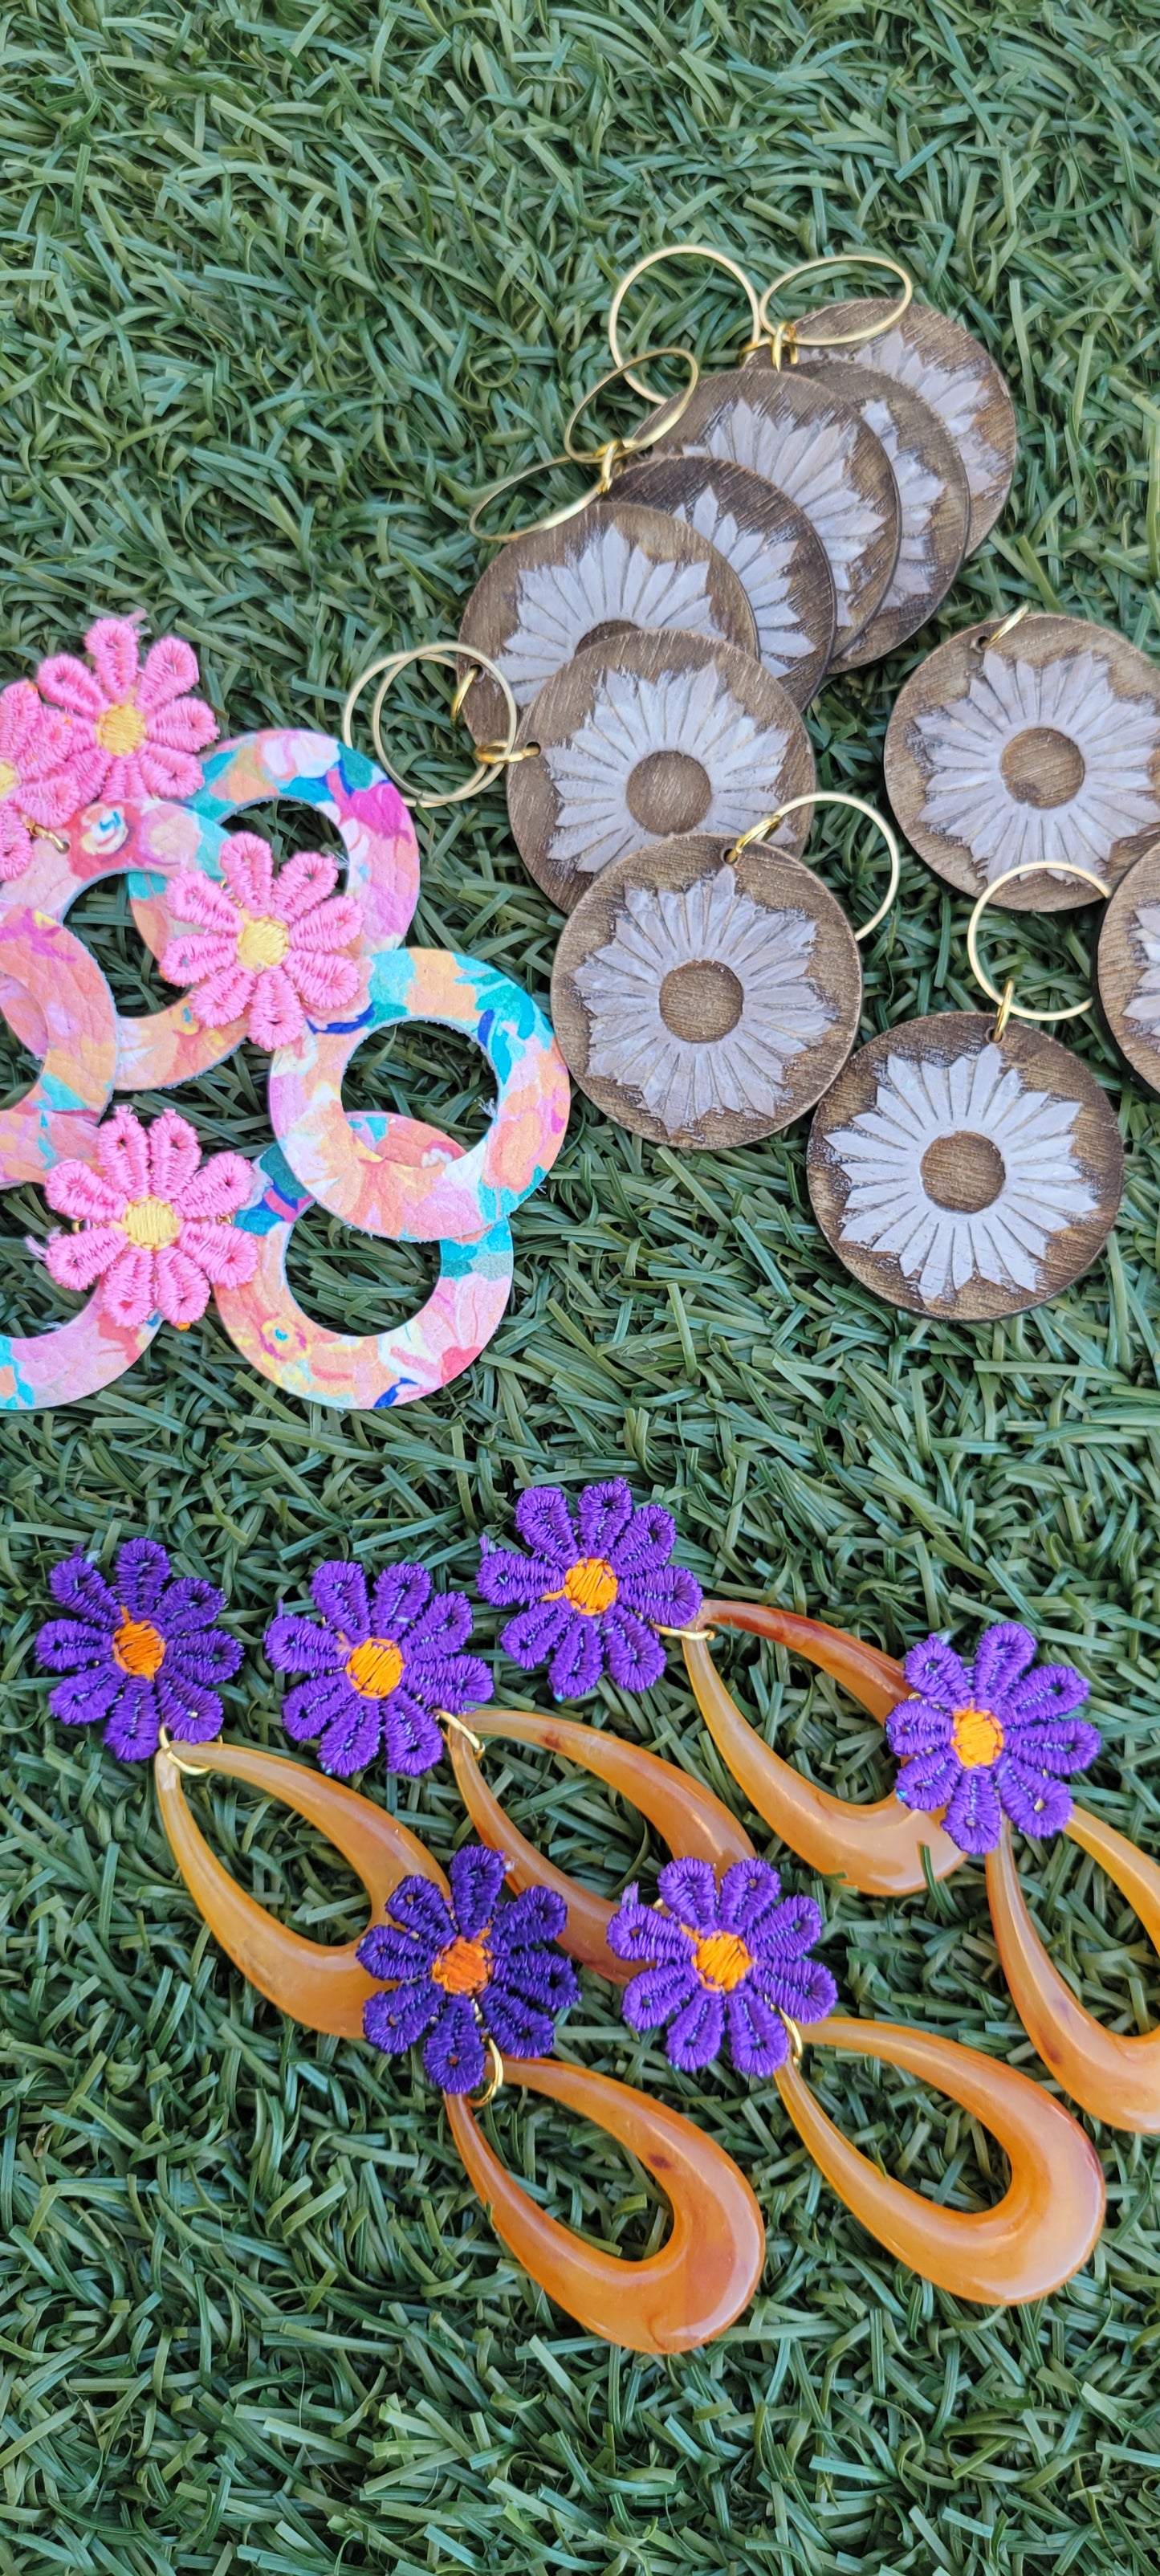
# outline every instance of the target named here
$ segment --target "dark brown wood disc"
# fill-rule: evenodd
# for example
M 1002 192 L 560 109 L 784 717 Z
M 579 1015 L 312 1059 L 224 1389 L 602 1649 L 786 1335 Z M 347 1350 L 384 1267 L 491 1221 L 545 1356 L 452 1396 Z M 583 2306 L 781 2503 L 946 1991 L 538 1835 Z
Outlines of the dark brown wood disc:
M 973 554 L 997 519 L 1010 491 L 1017 451 L 1017 425 L 1007 382 L 981 343 L 963 326 L 927 304 L 915 300 L 897 323 L 889 323 L 892 298 L 847 299 L 800 316 L 801 329 L 845 332 L 876 322 L 887 324 L 870 341 L 833 355 L 899 379 L 935 409 L 959 450 L 971 495 L 971 519 L 966 551 Z M 799 348 L 798 362 L 803 368 L 829 362 L 824 349 Z
M 625 635 L 579 653 L 540 693 L 521 721 L 518 744 L 537 743 L 539 753 L 508 768 L 508 807 L 514 836 L 528 869 L 556 905 L 570 912 L 603 869 L 645 844 L 694 831 L 735 838 L 780 805 L 815 788 L 812 748 L 798 709 L 757 660 L 735 648 L 682 632 Z M 776 846 L 796 856 L 810 827 L 811 806 L 789 816 L 776 835 Z
M 898 559 L 884 601 L 850 647 L 835 659 L 835 669 L 854 669 L 886 655 L 920 629 L 946 595 L 963 561 L 970 522 L 970 492 L 958 450 L 932 406 L 896 378 L 872 369 L 835 360 L 812 367 L 810 375 L 851 405 L 884 446 L 898 487 L 901 531 Z
M 884 1299 L 903 1308 L 972 1322 L 1001 1317 L 1044 1302 L 1077 1280 L 1097 1257 L 1114 1223 L 1122 1192 L 1123 1153 L 1115 1114 L 1098 1082 L 1076 1054 L 1036 1028 L 1012 1019 L 996 1045 L 994 1014 L 948 1012 L 909 1022 L 877 1036 L 851 1058 L 814 1114 L 808 1150 L 808 1184 L 816 1216 L 830 1244 L 853 1275 Z
M 717 549 L 693 528 L 659 510 L 612 500 L 549 530 L 535 531 L 503 548 L 488 566 L 467 602 L 459 641 L 477 645 L 501 667 L 521 711 L 529 706 L 540 688 L 580 651 L 625 633 L 675 628 L 731 644 L 755 658 L 757 647 L 755 620 L 740 578 Z M 476 741 L 502 741 L 507 727 L 502 693 L 485 672 L 479 674 L 466 696 L 462 713 Z
M 900 518 L 897 488 L 884 448 L 852 407 L 796 370 L 775 370 L 767 363 L 756 364 L 702 378 L 689 402 L 653 452 L 706 454 L 736 462 L 764 476 L 803 510 L 823 544 L 834 582 L 836 602 L 835 653 L 843 653 L 882 604 L 893 573 L 899 545 Z
M 571 916 L 559 942 L 552 979 L 552 1015 L 557 1041 L 578 1084 L 610 1118 L 651 1140 L 685 1148 L 747 1145 L 786 1126 L 817 1101 L 856 1038 L 861 1006 L 861 963 L 851 928 L 839 904 L 810 869 L 768 847 L 753 846 L 733 856 L 731 840 L 694 833 L 637 850 L 603 871 Z
M 1097 978 L 1100 1004 L 1111 1036 L 1135 1072 L 1152 1091 L 1160 1093 L 1160 843 L 1152 848 L 1122 877 L 1103 913 L 1097 955 Z
M 802 510 L 762 477 L 735 463 L 668 454 L 627 468 L 616 478 L 616 496 L 662 510 L 696 529 L 725 556 L 744 586 L 755 618 L 759 658 L 800 708 L 808 704 L 819 686 L 832 652 L 836 615 L 833 583 L 823 545 Z
M 914 671 L 895 704 L 886 736 L 885 775 L 890 802 L 906 836 L 935 872 L 973 898 L 1012 867 L 1044 861 L 1044 870 L 1015 881 L 996 898 L 999 908 L 1047 912 L 1091 903 L 1094 891 L 1079 878 L 1048 875 L 1051 864 L 1084 868 L 1110 885 L 1160 835 L 1160 672 L 1119 634 L 1083 620 L 1037 613 L 993 640 L 993 623 L 961 631 L 937 649 Z

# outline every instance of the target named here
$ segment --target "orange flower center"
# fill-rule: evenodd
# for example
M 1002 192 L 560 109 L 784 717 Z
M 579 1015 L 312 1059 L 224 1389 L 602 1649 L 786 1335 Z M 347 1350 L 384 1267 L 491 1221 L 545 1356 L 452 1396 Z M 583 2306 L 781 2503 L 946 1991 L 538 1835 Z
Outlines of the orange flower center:
M 18 783 L 19 774 L 16 768 L 8 761 L 0 760 L 0 798 L 7 796 Z
M 172 1245 L 180 1235 L 182 1221 L 171 1204 L 163 1198 L 150 1195 L 130 1202 L 119 1222 L 130 1243 L 139 1248 L 155 1251 Z
M 397 1687 L 403 1672 L 404 1660 L 399 1648 L 391 1639 L 372 1637 L 357 1645 L 348 1656 L 345 1667 L 346 1675 L 357 1693 L 371 1699 L 384 1699 Z
M 593 1557 L 579 1560 L 569 1569 L 561 1589 L 543 1596 L 548 1600 L 566 1599 L 571 1607 L 586 1616 L 596 1616 L 609 1608 L 617 1599 L 618 1581 L 610 1565 L 604 1558 Z
M 152 1679 L 161 1667 L 165 1653 L 165 1641 L 157 1628 L 147 1621 L 134 1619 L 123 1612 L 121 1622 L 113 1636 L 113 1656 L 120 1668 L 131 1677 Z
M 968 1769 L 990 1767 L 1003 1750 L 1004 1736 L 1002 1727 L 991 1711 L 968 1703 L 953 1710 L 952 1746 L 961 1764 Z
M 95 725 L 96 740 L 102 749 L 116 756 L 127 756 L 137 751 L 146 739 L 148 730 L 146 719 L 130 700 L 105 707 Z
M 753 1964 L 752 1956 L 743 1941 L 735 1934 L 719 1930 L 698 1941 L 694 1951 L 694 1967 L 703 1984 L 727 1993 L 733 1990 L 747 1975 Z
M 237 945 L 237 961 L 248 971 L 257 973 L 281 965 L 291 945 L 289 930 L 283 922 L 271 916 L 252 916 L 245 914 Z
M 491 1953 L 484 1939 L 470 1941 L 458 1935 L 435 1959 L 431 1972 L 434 1979 L 448 1994 L 463 1996 L 475 1995 L 486 1985 L 491 1973 Z

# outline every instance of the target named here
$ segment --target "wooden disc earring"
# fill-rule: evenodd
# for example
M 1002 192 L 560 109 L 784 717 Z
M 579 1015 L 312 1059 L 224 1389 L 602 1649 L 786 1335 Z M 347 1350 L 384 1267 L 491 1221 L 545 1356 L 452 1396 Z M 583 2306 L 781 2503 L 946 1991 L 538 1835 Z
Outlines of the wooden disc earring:
M 521 720 L 508 781 L 508 809 L 513 833 L 526 867 L 554 903 L 569 912 L 609 865 L 635 851 L 692 831 L 734 838 L 787 800 L 809 796 L 815 776 L 812 748 L 798 709 L 755 657 L 719 642 L 681 632 L 619 635 L 580 652 L 541 689 Z M 806 815 L 797 811 L 784 830 L 782 844 L 792 855 L 805 837 Z
M 1106 907 L 1097 950 L 1097 984 L 1103 1019 L 1115 1045 L 1142 1082 L 1153 1092 L 1160 1092 L 1160 847 L 1155 846 L 1121 877 Z
M 909 840 L 935 873 L 974 898 L 1003 877 L 1007 907 L 1042 912 L 1071 908 L 1089 899 L 1068 876 L 1068 861 L 1112 885 L 1160 836 L 1160 671 L 1122 636 L 1084 620 L 1020 610 L 1000 621 L 964 630 L 936 649 L 914 672 L 896 700 L 885 741 L 885 776 L 891 806 Z
M 888 828 L 859 800 L 824 794 L 799 800 L 799 811 L 821 802 L 851 805 L 876 823 L 892 855 L 891 887 L 871 922 L 855 935 L 840 905 L 811 869 L 781 854 L 769 841 L 787 813 L 783 806 L 731 844 L 702 834 L 676 838 L 634 852 L 604 871 L 570 917 L 557 950 L 552 979 L 552 1016 L 558 1044 L 578 1083 L 606 1114 L 635 1132 L 675 1147 L 735 1147 L 783 1129 L 821 1097 L 857 1039 L 863 981 L 857 944 L 882 920 L 897 884 L 898 852 Z
M 1006 874 L 981 892 L 968 929 L 968 953 L 977 980 L 999 1013 L 941 1012 L 878 1035 L 850 1059 L 814 1115 L 808 1151 L 808 1186 L 819 1225 L 848 1270 L 883 1299 L 910 1310 L 972 1322 L 1004 1316 L 1044 1302 L 1083 1275 L 1101 1250 L 1115 1220 L 1123 1187 L 1123 1151 L 1115 1114 L 1105 1092 L 1082 1061 L 1033 1023 L 1077 1017 L 1091 1002 L 1037 1013 L 1015 1004 L 1010 981 L 1001 995 L 981 965 L 976 938 L 983 910 L 1009 884 Z M 1084 867 L 1066 870 L 1099 896 L 1107 887 Z
M 741 465 L 697 456 L 668 455 L 626 467 L 617 478 L 617 497 L 663 511 L 695 529 L 722 553 L 742 582 L 755 616 L 758 657 L 798 707 L 805 707 L 817 691 L 832 655 L 836 615 L 834 585 L 824 547 L 804 512 L 772 484 Z
M 885 372 L 852 363 L 853 352 L 844 357 L 820 361 L 809 369 L 810 378 L 849 403 L 884 446 L 899 491 L 900 541 L 896 565 L 882 603 L 852 643 L 834 657 L 834 669 L 855 669 L 885 656 L 918 631 L 944 599 L 964 560 L 970 522 L 970 494 L 965 470 L 954 441 L 935 410 L 917 392 Z

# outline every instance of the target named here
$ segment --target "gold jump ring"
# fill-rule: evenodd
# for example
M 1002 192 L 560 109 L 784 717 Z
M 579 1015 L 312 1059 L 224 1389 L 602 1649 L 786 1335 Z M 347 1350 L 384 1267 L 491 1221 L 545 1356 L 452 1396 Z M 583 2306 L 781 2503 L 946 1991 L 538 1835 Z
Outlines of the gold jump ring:
M 902 264 L 884 255 L 852 251 L 847 253 L 811 259 L 786 270 L 768 286 L 760 299 L 754 346 L 768 340 L 771 328 L 768 309 L 771 299 L 789 285 L 808 274 L 853 265 L 871 266 L 888 270 L 902 281 L 902 293 L 882 319 L 842 334 L 804 333 L 799 325 L 793 326 L 793 337 L 797 347 L 838 348 L 860 345 L 878 336 L 900 320 L 912 301 L 915 283 Z
M 619 461 L 647 448 L 677 424 L 686 409 L 699 379 L 700 367 L 693 353 L 671 344 L 650 348 L 639 359 L 618 362 L 574 407 L 564 431 L 565 453 L 576 463 L 599 466 L 603 477 L 607 467 L 609 482 Z M 609 386 L 623 378 L 637 389 L 630 369 L 667 356 L 675 357 L 690 369 L 689 381 L 678 397 L 662 397 L 663 418 L 650 420 L 623 438 L 610 438 L 592 450 L 578 450 L 572 443 L 572 433 L 586 409 Z
M 897 893 L 900 875 L 900 850 L 896 837 L 876 809 L 857 797 L 837 791 L 816 790 L 787 801 L 739 836 L 728 854 L 730 860 L 746 847 L 764 841 L 790 813 L 817 805 L 836 804 L 855 810 L 873 823 L 882 835 L 890 855 L 890 875 L 886 895 L 874 914 L 854 935 L 858 944 L 869 937 L 890 911 Z
M 724 252 L 703 244 L 687 242 L 664 246 L 645 255 L 628 270 L 615 289 L 608 316 L 608 336 L 612 356 L 628 382 L 644 399 L 655 405 L 664 403 L 668 397 L 658 393 L 631 371 L 648 362 L 649 352 L 628 362 L 624 360 L 618 338 L 618 322 L 625 297 L 633 284 L 656 264 L 677 258 L 699 259 L 722 268 L 742 287 L 749 305 L 753 336 L 748 346 L 757 346 L 762 330 L 760 308 L 756 292 L 744 270 Z
M 981 651 L 997 643 L 1014 630 L 1032 611 L 1032 603 L 1025 601 L 1001 619 L 998 625 L 986 632 L 980 632 L 971 638 L 971 649 Z
M 985 908 L 1004 886 L 1018 878 L 1049 873 L 1077 878 L 1088 884 L 1101 899 L 1109 897 L 1111 889 L 1090 871 L 1075 864 L 1056 861 L 1049 867 L 1043 861 L 1022 864 L 1005 872 L 984 889 L 974 906 L 967 931 L 968 956 L 975 978 L 985 995 L 1000 1007 L 995 1036 L 1000 1037 L 1010 1017 L 1033 1023 L 1070 1020 L 1089 1012 L 1092 1000 L 1054 1010 L 1032 1010 L 1018 1006 L 1013 1001 L 1013 980 L 1009 979 L 1002 996 L 983 968 L 978 954 L 978 925 Z
M 482 514 L 492 501 L 529 479 L 576 460 L 565 452 L 546 460 L 539 461 L 519 469 L 488 488 L 474 505 L 468 521 L 468 532 L 487 544 L 503 545 L 534 532 L 551 529 L 566 522 L 586 510 L 599 493 L 599 486 L 588 488 L 572 500 L 553 509 L 538 519 L 501 532 L 485 531 L 479 524 Z
M 505 2071 L 503 2059 L 497 2044 L 491 2034 L 485 2034 L 485 2047 L 490 2059 L 490 2074 L 480 2095 L 466 2097 L 467 2107 L 473 2112 L 479 2112 L 487 2108 L 495 2098 L 505 2081 Z
M 409 802 L 425 810 L 462 803 L 481 791 L 512 756 L 520 716 L 509 684 L 495 662 L 478 648 L 461 644 L 429 643 L 384 656 L 366 668 L 353 685 L 344 705 L 342 724 L 344 743 L 353 748 L 351 725 L 356 704 L 367 686 L 382 674 L 371 712 L 371 730 L 379 763 Z M 502 692 L 509 724 L 503 745 L 487 744 L 487 758 L 480 758 L 470 778 L 456 790 L 441 794 L 423 793 L 411 786 L 389 760 L 382 741 L 380 718 L 386 694 L 410 663 L 432 662 L 457 672 L 464 657 L 489 673 Z M 477 671 L 473 670 L 457 687 L 452 703 L 452 716 L 458 718 Z

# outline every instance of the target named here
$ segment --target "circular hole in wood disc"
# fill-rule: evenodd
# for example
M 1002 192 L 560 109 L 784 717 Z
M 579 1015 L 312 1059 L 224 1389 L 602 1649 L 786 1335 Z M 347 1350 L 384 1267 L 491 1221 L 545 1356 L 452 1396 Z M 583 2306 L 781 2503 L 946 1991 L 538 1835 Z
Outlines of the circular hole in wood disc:
M 1128 1063 L 1149 1089 L 1160 1093 L 1160 848 L 1157 844 L 1122 877 L 1102 915 L 1097 954 L 1098 995 L 1102 1013 L 1112 1039 Z
M 1100 1252 L 1115 1219 L 1122 1191 L 1123 1155 L 1116 1117 L 1100 1085 L 1077 1055 L 1037 1029 L 1011 1020 L 1000 1045 L 994 1042 L 994 1015 L 949 1012 L 910 1022 L 878 1036 L 852 1056 L 815 1112 L 808 1149 L 808 1185 L 819 1225 L 848 1270 L 879 1296 L 900 1307 L 972 1322 L 999 1317 L 1042 1303 L 1079 1278 Z
M 1037 613 L 994 642 L 986 625 L 962 631 L 940 646 L 914 672 L 897 699 L 885 739 L 885 778 L 890 801 L 904 833 L 933 870 L 973 899 L 1009 869 L 1043 860 L 1045 870 L 1014 881 L 996 899 L 1001 910 L 1048 912 L 1076 908 L 1095 899 L 1082 878 L 1049 875 L 1050 866 L 1073 863 L 1112 884 L 1160 835 L 1160 672 L 1119 634 L 1083 620 Z
M 670 432 L 658 440 L 653 455 L 696 454 L 735 462 L 764 477 L 803 511 L 825 549 L 834 585 L 836 606 L 835 655 L 844 653 L 883 602 L 894 570 L 901 535 L 898 491 L 884 446 L 849 404 L 795 370 L 776 371 L 760 358 L 743 368 L 704 377 Z
M 972 507 L 966 475 L 957 447 L 934 409 L 923 397 L 889 374 L 835 360 L 811 367 L 811 380 L 818 381 L 851 405 L 884 446 L 899 491 L 900 545 L 895 568 L 882 605 L 834 665 L 841 670 L 862 666 L 891 652 L 924 624 L 944 598 L 963 562 Z
M 625 635 L 608 648 L 583 651 L 543 688 L 521 721 L 519 740 L 537 743 L 540 753 L 508 770 L 507 791 L 512 831 L 526 866 L 554 903 L 569 912 L 602 870 L 648 842 L 692 830 L 735 838 L 783 803 L 814 790 L 813 754 L 800 714 L 783 689 L 752 656 L 687 633 Z M 796 856 L 810 827 L 810 807 L 790 815 L 775 836 L 776 846 Z
M 970 491 L 971 511 L 966 551 L 973 554 L 997 519 L 1010 491 L 1017 451 L 1016 418 L 1007 382 L 982 344 L 958 322 L 916 299 L 901 319 L 858 347 L 834 352 L 835 358 L 897 378 L 934 408 L 959 450 Z M 889 316 L 892 298 L 847 299 L 800 316 L 802 328 L 848 331 Z M 799 351 L 800 367 L 831 363 L 823 349 Z
M 752 847 L 731 858 L 731 840 L 699 833 L 636 850 L 603 871 L 571 915 L 558 946 L 552 981 L 552 1016 L 558 1043 L 578 1084 L 607 1115 L 638 1134 L 682 1148 L 747 1145 L 790 1124 L 819 1098 L 854 1044 L 861 1008 L 861 964 L 851 927 L 838 903 L 811 870 L 769 848 Z
M 533 532 L 502 549 L 485 570 L 467 602 L 459 642 L 479 645 L 503 671 L 521 711 L 529 707 L 540 689 L 578 653 L 632 633 L 678 629 L 730 644 L 755 657 L 757 644 L 754 615 L 739 576 L 713 544 L 693 527 L 654 508 L 611 500 L 556 528 Z M 464 700 L 463 715 L 475 741 L 503 741 L 507 720 L 501 691 L 486 673 L 479 673 Z
M 833 582 L 826 553 L 806 514 L 762 477 L 735 463 L 667 454 L 627 468 L 618 475 L 615 490 L 622 499 L 662 509 L 691 526 L 718 548 L 743 582 L 756 621 L 758 657 L 800 708 L 805 706 L 818 689 L 832 653 L 836 614 Z

